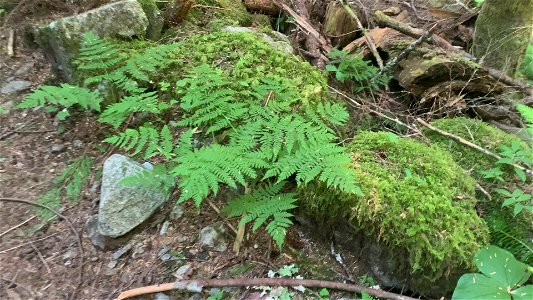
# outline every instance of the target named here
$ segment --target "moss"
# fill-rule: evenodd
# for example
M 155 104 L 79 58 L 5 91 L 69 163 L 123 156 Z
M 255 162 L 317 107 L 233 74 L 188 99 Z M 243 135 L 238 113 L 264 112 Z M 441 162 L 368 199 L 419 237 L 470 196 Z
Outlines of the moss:
M 480 202 L 480 206 L 484 214 L 484 218 L 487 222 L 491 235 L 491 243 L 499 246 L 511 252 L 519 259 L 529 264 L 533 263 L 533 254 L 530 249 L 533 249 L 533 243 L 530 238 L 533 221 L 533 213 L 525 211 L 513 218 L 513 206 L 501 207 L 506 198 L 493 190 L 497 188 L 505 188 L 512 191 L 516 188 L 526 191 L 532 191 L 532 184 L 520 182 L 511 168 L 506 168 L 505 183 L 496 183 L 491 180 L 485 180 L 480 172 L 497 166 L 496 159 L 423 127 L 424 134 L 437 145 L 448 151 L 457 163 L 479 180 L 486 190 L 492 195 L 491 199 Z M 505 132 L 482 121 L 462 117 L 451 119 L 442 119 L 432 122 L 435 127 L 461 137 L 497 154 L 502 146 L 510 146 L 514 143 L 518 143 L 522 149 L 529 150 L 533 161 L 533 150 L 523 141 L 516 136 Z
M 250 26 L 252 22 L 251 14 L 247 11 L 242 1 L 238 0 L 197 0 L 195 7 L 190 10 L 186 20 L 200 27 L 208 27 L 212 29 L 218 29 L 227 25 Z
M 223 70 L 234 80 L 236 89 L 241 89 L 245 86 L 258 84 L 261 80 L 266 78 L 279 81 L 300 95 L 304 102 L 313 101 L 324 96 L 327 85 L 327 79 L 315 68 L 308 63 L 297 57 L 276 50 L 258 35 L 246 32 L 239 33 L 227 32 L 217 32 L 211 34 L 196 36 L 184 41 L 176 52 L 181 62 L 174 77 L 181 77 L 184 68 L 191 68 L 206 63 Z
M 148 20 L 148 26 L 146 30 L 146 38 L 150 40 L 156 40 L 160 37 L 163 26 L 164 21 L 156 2 L 156 0 L 137 0 L 141 6 Z
M 514 143 L 518 143 L 522 148 L 531 150 L 533 160 L 533 150 L 523 141 L 514 135 L 506 133 L 501 130 L 479 120 L 462 117 L 451 119 L 440 119 L 431 123 L 431 124 L 440 129 L 458 136 L 493 152 L 498 153 L 501 146 L 510 146 Z M 457 163 L 467 170 L 473 170 L 472 177 L 481 178 L 479 171 L 488 170 L 494 167 L 496 160 L 481 152 L 466 146 L 428 129 L 423 127 L 424 134 L 433 142 L 442 147 L 451 153 Z
M 362 231 L 374 240 L 378 240 L 389 247 L 387 253 L 400 262 L 405 258 L 404 263 L 398 263 L 394 273 L 403 274 L 404 278 L 410 278 L 408 285 L 419 293 L 428 294 L 449 275 L 453 278 L 471 267 L 471 260 L 476 251 L 488 241 L 488 231 L 485 223 L 477 216 L 474 207 L 475 201 L 475 181 L 470 177 L 455 163 L 450 155 L 437 146 L 428 146 L 409 139 L 395 137 L 388 133 L 363 132 L 358 134 L 349 146 L 353 159 L 353 167 L 365 196 L 361 197 L 333 191 L 319 185 L 310 186 L 301 190 L 301 207 L 327 225 L 340 221 L 349 223 Z

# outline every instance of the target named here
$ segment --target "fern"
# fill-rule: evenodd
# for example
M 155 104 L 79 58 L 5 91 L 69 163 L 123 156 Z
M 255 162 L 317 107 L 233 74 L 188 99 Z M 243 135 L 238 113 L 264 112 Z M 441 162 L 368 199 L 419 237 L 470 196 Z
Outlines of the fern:
M 150 190 L 157 191 L 162 191 L 166 195 L 170 195 L 175 185 L 175 178 L 169 172 L 166 166 L 162 164 L 157 164 L 159 165 L 154 166 L 153 170 L 145 170 L 138 174 L 124 178 L 121 182 L 122 184 L 132 186 L 143 187 Z
M 275 184 L 268 184 L 259 187 L 251 193 L 239 197 L 232 200 L 224 207 L 224 211 L 231 217 L 242 216 L 239 226 L 243 226 L 250 222 L 254 222 L 252 228 L 254 232 L 268 220 L 270 220 L 266 227 L 267 232 L 271 235 L 273 239 L 281 249 L 285 237 L 287 228 L 294 223 L 289 218 L 293 216 L 289 211 L 297 206 L 293 203 L 297 201 L 294 193 L 279 193 L 285 184 L 283 181 Z
M 21 102 L 16 108 L 35 108 L 44 107 L 47 111 L 54 112 L 61 110 L 57 115 L 58 120 L 65 120 L 70 114 L 68 108 L 77 105 L 86 110 L 91 110 L 100 111 L 100 105 L 103 100 L 97 91 L 95 92 L 85 88 L 62 83 L 59 87 L 55 86 L 42 86 L 38 89 L 34 91 Z
M 80 47 L 79 56 L 77 62 L 77 69 L 83 73 L 85 78 L 84 84 L 89 85 L 100 82 L 103 80 L 108 79 L 109 74 L 115 69 L 119 67 L 126 57 L 121 51 L 117 44 L 105 39 L 100 38 L 95 34 L 91 32 L 88 32 L 84 34 Z
M 229 88 L 231 83 L 220 75 L 220 71 L 212 69 L 209 65 L 202 65 L 191 70 L 183 80 L 178 81 L 177 86 L 182 89 L 181 107 L 186 113 L 178 124 L 182 126 L 199 126 L 206 127 L 206 133 L 213 133 L 230 127 L 247 116 L 248 109 L 246 103 L 236 101 L 236 92 Z
M 522 116 L 528 124 L 528 132 L 531 134 L 529 135 L 533 135 L 533 108 L 530 107 L 522 104 L 517 104 L 516 106 L 517 110 L 521 113 Z
M 150 82 L 152 75 L 157 73 L 160 69 L 170 66 L 174 61 L 175 51 L 180 44 L 170 44 L 168 45 L 162 45 L 146 49 L 141 53 L 137 53 L 135 54 L 127 60 L 125 66 L 118 70 L 118 72 L 129 75 L 130 77 L 139 82 Z
M 177 166 L 171 170 L 172 174 L 180 178 L 179 185 L 181 190 L 181 194 L 178 203 L 192 198 L 195 202 L 197 206 L 212 192 L 217 195 L 220 183 L 229 185 L 230 187 L 237 188 L 237 183 L 244 186 L 249 179 L 258 178 L 257 169 L 269 167 L 268 163 L 258 152 L 246 151 L 242 148 L 215 144 L 208 147 L 203 147 L 195 151 L 191 151 L 176 158 Z
M 530 232 L 526 232 L 518 229 L 523 227 L 523 225 L 517 227 L 516 222 L 522 222 L 525 220 L 509 220 L 507 216 L 508 212 L 506 211 L 496 211 L 485 217 L 485 219 L 489 227 L 491 235 L 491 243 L 505 249 L 513 254 L 518 259 L 529 264 L 533 264 L 533 243 L 530 237 Z
M 116 129 L 132 114 L 138 112 L 143 112 L 155 114 L 160 114 L 165 110 L 170 108 L 171 104 L 159 101 L 156 90 L 155 92 L 148 92 L 127 96 L 123 98 L 118 102 L 107 107 L 102 113 L 99 119 L 100 122 L 110 124 Z
M 105 139 L 104 142 L 112 144 L 127 151 L 134 150 L 133 155 L 139 154 L 140 152 L 144 150 L 144 158 L 146 159 L 158 155 L 164 156 L 167 160 L 174 157 L 173 151 L 174 147 L 172 133 L 166 124 L 159 133 L 155 128 L 148 126 L 140 126 L 138 130 L 132 129 L 127 129 L 123 132 L 111 137 Z

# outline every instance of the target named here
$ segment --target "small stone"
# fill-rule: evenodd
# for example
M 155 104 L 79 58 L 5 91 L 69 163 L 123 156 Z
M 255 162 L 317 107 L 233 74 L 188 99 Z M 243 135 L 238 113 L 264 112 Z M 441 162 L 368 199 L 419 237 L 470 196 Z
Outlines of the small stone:
M 184 212 L 184 209 L 182 205 L 175 205 L 169 216 L 170 218 L 170 219 L 175 221 L 179 219 L 183 216 Z
M 167 253 L 168 254 L 165 254 L 161 256 L 160 255 L 160 259 L 164 262 L 168 261 L 172 258 L 171 254 Z
M 111 269 L 115 268 L 118 263 L 118 261 L 116 260 L 112 260 L 108 263 L 107 267 L 110 269 Z
M 390 16 L 395 16 L 401 13 L 401 9 L 398 7 L 392 6 L 394 7 L 390 7 L 384 10 L 383 11 L 384 14 Z
M 191 266 L 189 265 L 184 265 L 180 267 L 174 272 L 174 278 L 175 276 L 177 280 L 182 280 L 189 276 L 186 276 L 188 272 L 191 268 Z
M 53 145 L 52 146 L 50 151 L 52 154 L 56 154 L 64 152 L 66 149 L 67 148 L 63 145 L 55 144 Z
M 222 252 L 227 249 L 227 243 L 224 235 L 226 231 L 225 227 L 221 224 L 216 225 L 204 227 L 201 231 L 199 235 L 199 242 L 201 246 L 209 249 L 215 251 Z
M 163 246 L 162 246 L 160 250 L 159 249 L 157 256 L 158 254 L 158 257 L 164 256 L 163 255 L 168 253 L 170 251 L 170 247 L 166 245 L 165 245 Z
M 9 82 L 2 87 L 0 91 L 3 94 L 11 94 L 16 92 L 20 92 L 26 90 L 27 90 L 31 87 L 31 83 L 28 81 L 14 80 Z
M 144 168 L 150 171 L 152 171 L 154 168 L 153 164 L 149 162 L 144 162 L 142 165 Z
M 122 247 L 113 253 L 112 258 L 113 260 L 117 260 L 126 253 L 133 248 L 131 244 L 127 244 L 126 246 Z
M 163 293 L 156 293 L 154 297 L 154 300 L 170 300 L 170 297 L 167 295 Z
M 158 233 L 162 236 L 165 235 L 168 230 L 170 223 L 169 221 L 165 221 L 162 225 L 160 231 L 160 233 Z
M 77 148 L 80 148 L 82 145 L 83 144 L 81 140 L 74 140 L 73 142 L 73 146 Z
M 13 73 L 14 76 L 22 76 L 29 72 L 32 68 L 33 68 L 34 64 L 33 62 L 29 62 L 22 65 L 18 70 Z

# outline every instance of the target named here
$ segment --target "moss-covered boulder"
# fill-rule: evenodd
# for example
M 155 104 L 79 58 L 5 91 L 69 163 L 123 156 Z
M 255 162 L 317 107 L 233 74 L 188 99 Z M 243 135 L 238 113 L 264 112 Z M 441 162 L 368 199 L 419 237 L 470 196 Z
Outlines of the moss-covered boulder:
M 358 183 L 365 194 L 363 197 L 332 191 L 321 185 L 312 185 L 301 189 L 301 206 L 305 212 L 327 225 L 347 225 L 355 229 L 366 240 L 363 244 L 379 246 L 382 263 L 387 266 L 388 277 L 401 284 L 423 295 L 441 296 L 453 290 L 459 276 L 472 267 L 472 258 L 478 249 L 488 242 L 488 231 L 485 223 L 478 217 L 474 208 L 475 202 L 475 181 L 458 166 L 447 152 L 436 146 L 429 146 L 410 139 L 400 138 L 390 133 L 378 132 L 364 132 L 357 135 L 348 147 L 353 159 L 353 168 L 357 175 Z M 353 249 L 360 252 L 365 249 Z
M 36 29 L 35 36 L 36 40 L 45 51 L 45 53 L 59 75 L 68 81 L 72 81 L 74 73 L 73 60 L 78 54 L 81 38 L 85 32 L 91 31 L 102 37 L 122 39 L 130 39 L 134 37 L 144 38 L 148 24 L 147 18 L 140 4 L 135 0 L 121 0 L 75 16 L 60 19 L 52 22 L 45 26 Z
M 500 152 L 500 147 L 505 146 L 510 147 L 513 143 L 517 144 L 523 149 L 531 152 L 531 159 L 533 159 L 533 149 L 525 142 L 516 136 L 505 132 L 482 121 L 464 117 L 449 119 L 440 119 L 430 123 L 436 127 L 496 153 Z M 497 160 L 481 152 L 428 129 L 424 127 L 422 131 L 433 143 L 437 144 L 450 152 L 457 163 L 467 170 L 473 171 L 471 175 L 476 178 L 481 178 L 480 171 L 488 170 L 494 167 Z
M 519 189 L 526 193 L 533 193 L 533 184 L 531 180 L 522 182 L 511 167 L 495 163 L 496 159 L 428 129 L 423 127 L 424 134 L 435 144 L 448 151 L 457 163 L 470 173 L 473 177 L 477 178 L 479 182 L 491 196 L 478 204 L 488 225 L 491 235 L 491 243 L 510 251 L 517 259 L 533 265 L 533 242 L 531 238 L 533 234 L 533 213 L 524 211 L 517 216 L 513 216 L 513 206 L 502 207 L 506 197 L 496 191 L 499 187 L 512 191 Z M 533 149 L 526 143 L 516 136 L 503 131 L 479 120 L 461 117 L 452 119 L 442 119 L 431 122 L 435 127 L 461 137 L 464 139 L 496 153 L 500 152 L 502 146 L 511 147 L 514 143 L 527 153 L 531 153 L 530 157 L 533 161 Z M 504 172 L 501 176 L 505 182 L 500 182 L 493 179 L 485 179 L 481 172 L 489 170 L 498 166 Z
M 234 89 L 241 90 L 249 89 L 263 81 L 268 80 L 279 82 L 292 93 L 297 93 L 303 102 L 315 101 L 327 95 L 327 78 L 318 70 L 302 59 L 277 49 L 265 39 L 265 34 L 261 32 L 234 32 L 220 31 L 209 34 L 195 36 L 185 40 L 179 44 L 176 50 L 176 63 L 165 75 L 166 80 L 170 78 L 179 79 L 190 69 L 203 64 L 208 64 L 215 68 L 221 69 L 235 84 Z
M 145 37 L 150 40 L 154 40 L 155 41 L 159 39 L 161 35 L 164 24 L 164 20 L 162 15 L 157 5 L 156 0 L 137 0 L 141 5 L 146 16 L 148 21 L 148 24 Z

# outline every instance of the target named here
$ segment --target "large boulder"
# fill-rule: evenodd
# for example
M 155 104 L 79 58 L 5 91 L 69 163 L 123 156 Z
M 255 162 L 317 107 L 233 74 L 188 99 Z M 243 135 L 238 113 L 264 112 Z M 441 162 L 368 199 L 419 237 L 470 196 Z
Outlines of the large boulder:
M 168 199 L 168 195 L 160 191 L 156 191 L 144 186 L 135 186 L 125 185 L 121 182 L 124 178 L 136 175 L 149 169 L 138 163 L 122 155 L 114 154 L 106 160 L 104 164 L 98 218 L 98 228 L 101 235 L 115 238 L 123 235 L 142 223 L 159 207 Z
M 301 207 L 311 216 L 334 229 L 347 228 L 353 231 L 343 231 L 343 240 L 347 241 L 353 238 L 352 249 L 357 253 L 364 251 L 374 275 L 382 285 L 409 289 L 426 296 L 439 297 L 451 292 L 461 274 L 471 269 L 473 256 L 488 240 L 487 226 L 476 214 L 475 181 L 458 166 L 447 152 L 435 146 L 428 146 L 412 139 L 400 138 L 390 133 L 363 132 L 357 135 L 348 147 L 351 153 L 353 169 L 357 176 L 357 182 L 365 195 L 361 197 L 329 189 L 325 186 L 316 184 L 301 188 Z
M 45 26 L 36 28 L 35 37 L 36 41 L 45 51 L 46 55 L 52 63 L 56 72 L 67 81 L 72 81 L 74 77 L 73 59 L 77 56 L 81 39 L 84 33 L 91 31 L 101 37 L 115 38 L 119 39 L 144 38 L 148 25 L 148 20 L 140 4 L 135 0 L 123 0 L 106 5 L 100 7 L 75 16 L 63 18 L 52 22 Z

